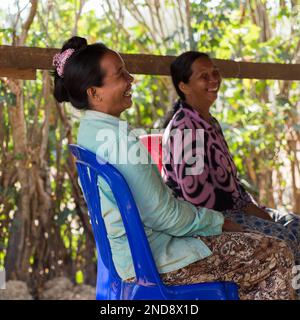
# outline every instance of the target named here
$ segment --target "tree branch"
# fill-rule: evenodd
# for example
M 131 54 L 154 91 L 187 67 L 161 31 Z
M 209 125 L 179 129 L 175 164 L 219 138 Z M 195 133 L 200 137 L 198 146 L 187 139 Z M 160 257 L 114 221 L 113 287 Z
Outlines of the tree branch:
M 21 46 L 24 45 L 29 31 L 31 25 L 33 21 L 37 11 L 38 0 L 31 0 L 31 8 L 28 16 L 26 21 L 25 22 L 22 27 L 22 32 L 19 40 L 17 44 Z

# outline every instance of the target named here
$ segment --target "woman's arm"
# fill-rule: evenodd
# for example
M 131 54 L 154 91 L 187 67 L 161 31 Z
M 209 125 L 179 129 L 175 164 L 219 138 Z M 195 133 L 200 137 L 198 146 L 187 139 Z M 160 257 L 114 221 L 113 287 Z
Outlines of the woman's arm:
M 222 213 L 204 208 L 199 209 L 187 202 L 181 200 L 177 200 L 172 194 L 171 190 L 165 185 L 157 169 L 156 165 L 151 164 L 151 158 L 148 152 L 140 142 L 137 136 L 134 140 L 132 135 L 128 141 L 127 131 L 120 134 L 116 134 L 117 139 L 112 143 L 105 141 L 95 141 L 95 139 L 85 139 L 84 147 L 107 160 L 119 170 L 127 182 L 132 193 L 140 213 L 144 225 L 155 230 L 167 233 L 174 236 L 188 236 L 199 235 L 208 236 L 221 234 L 224 221 Z M 119 161 L 120 155 L 122 151 L 126 145 L 125 159 L 128 154 L 126 165 Z M 148 159 L 148 163 L 140 163 L 139 159 Z
M 258 217 L 262 219 L 268 220 L 272 220 L 272 219 L 268 213 L 264 210 L 253 203 L 249 203 L 244 209 L 245 213 Z
M 189 123 L 189 127 L 185 126 L 184 128 L 173 126 L 171 131 L 166 131 L 164 135 L 163 156 L 165 161 L 164 166 L 164 179 L 167 185 L 171 188 L 178 198 L 183 199 L 197 207 L 214 208 L 217 200 L 214 187 L 210 177 L 210 165 L 207 154 L 207 143 L 209 139 L 209 134 L 204 131 L 204 136 L 200 136 L 202 132 L 195 127 L 193 123 Z
M 222 213 L 205 208 L 197 208 L 191 204 L 185 201 L 176 199 L 169 188 L 165 185 L 155 165 L 146 165 L 141 164 L 137 165 L 127 165 L 119 169 L 126 178 L 140 211 L 141 216 L 144 224 L 149 227 L 155 230 L 164 232 L 174 236 L 190 236 L 197 235 L 208 236 L 221 234 L 224 221 Z
M 222 230 L 225 232 L 242 232 L 244 231 L 242 227 L 236 223 L 232 221 L 229 219 L 225 219 L 224 222 Z
M 266 211 L 258 206 L 255 202 L 253 198 L 251 196 L 245 189 L 242 185 L 239 179 L 237 178 L 239 185 L 241 196 L 241 198 L 243 201 L 244 202 L 242 210 L 247 214 L 252 215 L 258 217 L 262 219 L 268 220 L 272 220 L 272 219 Z
M 160 174 L 157 169 L 156 165 L 136 163 L 138 164 L 127 163 L 126 165 L 118 164 L 116 166 L 124 176 L 133 194 L 135 200 L 140 211 L 141 217 L 145 225 L 155 230 L 164 232 L 174 236 L 188 236 L 199 235 L 208 236 L 221 234 L 224 221 L 222 213 L 205 208 L 197 208 L 191 204 L 185 201 L 176 199 L 170 190 L 163 181 Z M 128 142 L 128 153 L 132 152 L 136 155 L 136 150 L 140 149 L 140 157 L 144 159 L 151 156 L 138 139 L 134 142 Z

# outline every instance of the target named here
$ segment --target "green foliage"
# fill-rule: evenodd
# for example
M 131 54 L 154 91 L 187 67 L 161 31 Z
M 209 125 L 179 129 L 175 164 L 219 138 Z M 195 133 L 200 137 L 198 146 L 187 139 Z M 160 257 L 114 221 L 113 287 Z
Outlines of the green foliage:
M 84 275 L 82 271 L 80 270 L 76 272 L 76 276 L 75 279 L 77 284 L 82 284 L 84 281 Z

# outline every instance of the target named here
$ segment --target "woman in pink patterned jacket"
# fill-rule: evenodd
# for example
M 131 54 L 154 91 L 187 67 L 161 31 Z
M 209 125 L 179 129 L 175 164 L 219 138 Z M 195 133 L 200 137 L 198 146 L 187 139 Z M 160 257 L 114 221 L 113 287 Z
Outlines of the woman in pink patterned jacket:
M 172 190 L 175 196 L 200 207 L 205 207 L 223 212 L 226 217 L 241 225 L 244 230 L 258 232 L 284 240 L 293 250 L 296 264 L 300 265 L 300 216 L 292 213 L 285 213 L 258 205 L 242 186 L 238 177 L 236 167 L 218 121 L 210 114 L 210 109 L 217 97 L 221 82 L 221 76 L 217 68 L 207 54 L 199 52 L 190 51 L 182 54 L 175 59 L 171 66 L 171 75 L 174 86 L 180 98 L 175 104 L 172 118 L 168 123 L 163 137 L 164 151 L 163 169 L 165 182 Z M 196 162 L 197 156 L 204 160 Z M 189 129 L 193 134 L 186 134 Z M 201 131 L 204 135 L 201 141 Z

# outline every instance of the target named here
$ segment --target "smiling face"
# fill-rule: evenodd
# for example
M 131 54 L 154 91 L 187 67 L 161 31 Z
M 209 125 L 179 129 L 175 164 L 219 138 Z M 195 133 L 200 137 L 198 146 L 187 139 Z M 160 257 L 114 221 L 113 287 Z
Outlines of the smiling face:
M 100 62 L 100 68 L 104 71 L 105 75 L 103 81 L 103 85 L 100 87 L 95 87 L 90 90 L 89 95 L 92 101 L 93 109 L 107 113 L 118 117 L 124 110 L 128 108 L 132 105 L 131 92 L 132 83 L 134 79 L 129 73 L 126 68 L 123 60 L 117 52 L 110 51 L 104 55 Z
M 217 67 L 215 66 L 209 58 L 203 57 L 195 60 L 192 65 L 192 74 L 187 83 L 180 82 L 179 87 L 181 91 L 185 94 L 186 102 L 192 106 L 201 106 L 205 108 L 209 108 L 213 104 L 217 97 L 221 82 L 221 77 Z

